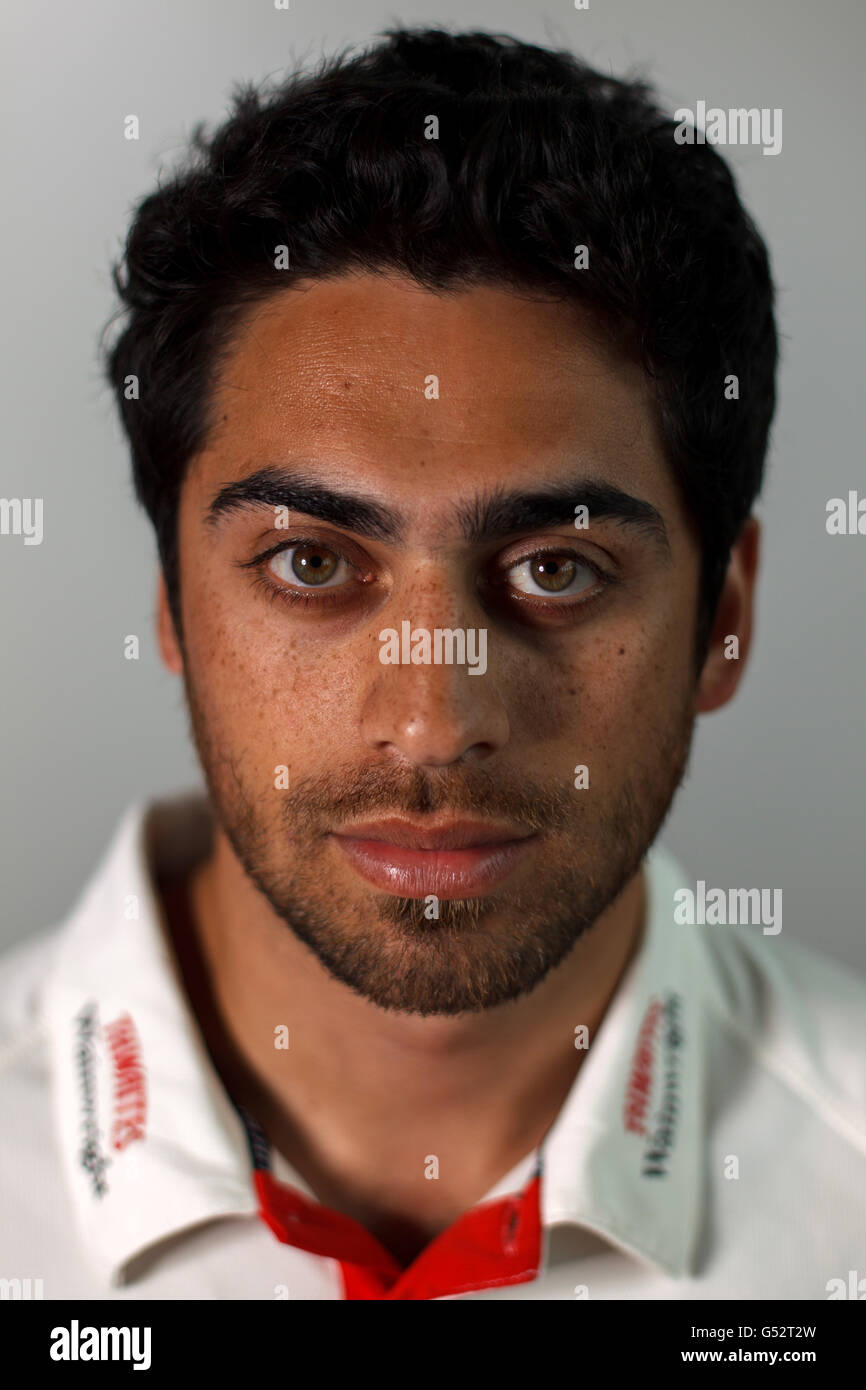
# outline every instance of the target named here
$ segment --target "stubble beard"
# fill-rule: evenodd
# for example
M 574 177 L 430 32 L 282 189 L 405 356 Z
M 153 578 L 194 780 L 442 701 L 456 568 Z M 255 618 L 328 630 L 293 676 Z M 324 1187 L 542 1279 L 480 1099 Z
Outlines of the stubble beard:
M 476 1013 L 516 999 L 534 989 L 566 956 L 631 881 L 663 824 L 688 765 L 695 715 L 692 689 L 657 738 L 652 752 L 606 803 L 603 792 L 541 785 L 474 765 L 456 764 L 440 772 L 387 766 L 346 767 L 293 781 L 290 790 L 253 788 L 245 763 L 215 738 L 188 670 L 184 673 L 192 733 L 208 785 L 213 812 L 245 873 L 273 910 L 333 978 L 382 1009 L 429 1017 Z M 436 919 L 426 898 L 409 899 L 370 890 L 354 894 L 328 870 L 335 852 L 323 835 L 347 822 L 401 813 L 418 815 L 443 811 L 518 821 L 544 836 L 539 871 L 523 877 L 523 886 L 473 898 L 440 900 Z

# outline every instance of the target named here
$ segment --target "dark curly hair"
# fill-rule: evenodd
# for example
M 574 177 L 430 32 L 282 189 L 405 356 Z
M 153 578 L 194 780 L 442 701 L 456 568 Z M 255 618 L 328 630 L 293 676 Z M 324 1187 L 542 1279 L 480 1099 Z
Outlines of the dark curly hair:
M 582 302 L 598 311 L 620 338 L 624 332 L 653 381 L 666 453 L 701 538 L 703 558 L 696 648 L 704 655 L 730 552 L 760 488 L 775 397 L 777 345 L 769 262 L 763 241 L 739 200 L 732 173 L 710 144 L 677 144 L 673 121 L 656 107 L 649 84 L 601 75 L 571 54 L 484 32 L 451 33 L 441 28 L 392 28 L 363 52 L 325 59 L 315 71 L 293 73 L 272 92 L 245 82 L 234 89 L 231 114 L 210 138 L 196 125 L 184 165 L 136 207 L 121 260 L 111 270 L 126 321 L 111 347 L 103 346 L 104 364 L 130 444 L 136 492 L 154 525 L 174 618 L 180 634 L 177 508 L 185 467 L 207 441 L 215 371 L 245 310 L 287 286 L 286 272 L 274 266 L 274 246 L 288 245 L 293 279 L 325 279 L 353 270 L 399 270 L 427 288 L 456 290 L 485 282 Z M 589 267 L 575 270 L 573 247 L 589 246 Z M 725 399 L 724 377 L 739 377 L 739 400 Z M 439 119 L 439 139 L 424 139 L 425 117 Z M 139 378 L 140 400 L 127 399 L 127 377 Z

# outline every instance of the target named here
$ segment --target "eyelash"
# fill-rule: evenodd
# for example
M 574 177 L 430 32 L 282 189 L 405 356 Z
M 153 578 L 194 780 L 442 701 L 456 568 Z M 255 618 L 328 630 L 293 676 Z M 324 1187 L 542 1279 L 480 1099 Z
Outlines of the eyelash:
M 547 600 L 515 590 L 504 580 L 493 581 L 493 587 L 511 589 L 511 599 L 519 608 L 534 609 L 546 615 L 557 611 L 567 622 L 570 617 L 576 621 L 579 613 L 604 596 L 608 589 L 620 584 L 621 580 L 605 572 L 598 565 L 579 554 L 560 547 L 534 548 L 513 559 L 507 567 L 508 571 L 533 559 L 542 559 L 547 555 L 573 559 L 590 570 L 602 587 L 590 590 L 588 598 L 567 601 Z M 342 601 L 343 586 L 327 590 L 303 589 L 277 583 L 268 576 L 267 564 L 276 555 L 302 545 L 319 546 L 323 543 L 316 538 L 301 535 L 288 538 L 248 561 L 241 563 L 240 568 L 253 570 L 253 585 L 262 590 L 268 598 L 307 608 L 311 605 L 321 609 Z M 358 568 L 349 557 L 331 545 L 323 547 L 352 567 Z

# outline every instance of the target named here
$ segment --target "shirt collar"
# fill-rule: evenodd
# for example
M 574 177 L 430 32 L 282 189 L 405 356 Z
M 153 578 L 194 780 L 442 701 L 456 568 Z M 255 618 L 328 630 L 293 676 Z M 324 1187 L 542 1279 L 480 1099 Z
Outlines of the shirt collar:
M 210 822 L 206 801 L 199 795 L 130 807 L 62 933 L 46 993 L 58 1124 L 64 1163 L 83 1236 L 112 1283 L 119 1284 L 131 1259 L 172 1234 L 223 1217 L 258 1213 L 243 1125 L 207 1053 L 173 961 L 153 877 L 154 867 L 180 869 L 204 852 Z M 673 919 L 674 891 L 684 880 L 676 862 L 657 846 L 646 859 L 647 917 L 641 945 L 619 985 L 543 1148 L 542 1220 L 546 1229 L 561 1223 L 585 1226 L 674 1276 L 688 1272 L 695 1252 L 702 1204 L 702 1104 L 705 1058 L 700 997 L 701 963 L 693 954 L 693 933 L 678 934 Z M 274 1171 L 309 1196 L 309 1188 L 281 1161 Z
M 704 1198 L 704 1106 L 706 1086 L 705 997 L 706 969 L 692 933 L 678 930 L 674 920 L 675 891 L 686 881 L 675 859 L 657 845 L 645 857 L 647 908 L 643 939 L 615 993 L 564 1104 L 544 1141 L 543 1223 L 546 1228 L 562 1223 L 589 1227 L 626 1251 L 677 1277 L 691 1272 L 699 1239 Z
M 178 865 L 200 853 L 206 826 L 201 798 L 185 797 L 147 807 L 137 803 L 125 814 L 103 859 L 66 924 L 46 991 L 46 1010 L 51 1039 L 56 1112 L 64 1163 L 83 1237 L 112 1284 L 123 1283 L 124 1265 L 146 1248 L 179 1231 L 220 1217 L 257 1213 L 242 1124 L 210 1060 L 178 976 L 167 938 L 151 869 L 154 861 L 167 868 L 170 856 Z

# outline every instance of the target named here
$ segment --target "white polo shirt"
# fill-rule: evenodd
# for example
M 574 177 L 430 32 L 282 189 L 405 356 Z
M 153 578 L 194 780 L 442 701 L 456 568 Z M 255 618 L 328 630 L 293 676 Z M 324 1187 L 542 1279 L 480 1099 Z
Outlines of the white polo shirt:
M 829 960 L 761 926 L 678 925 L 674 895 L 691 881 L 659 846 L 647 855 L 647 929 L 545 1142 L 402 1271 L 358 1224 L 320 1205 L 306 1183 L 255 1129 L 249 1134 L 210 1062 L 168 944 L 153 875 L 191 863 L 203 850 L 206 804 L 198 797 L 130 808 L 101 866 L 64 925 L 23 942 L 0 959 L 0 1279 L 40 1281 L 45 1299 L 818 1299 L 866 1295 L 866 983 Z

